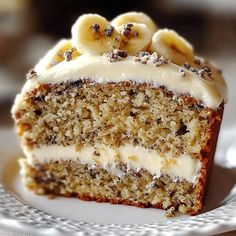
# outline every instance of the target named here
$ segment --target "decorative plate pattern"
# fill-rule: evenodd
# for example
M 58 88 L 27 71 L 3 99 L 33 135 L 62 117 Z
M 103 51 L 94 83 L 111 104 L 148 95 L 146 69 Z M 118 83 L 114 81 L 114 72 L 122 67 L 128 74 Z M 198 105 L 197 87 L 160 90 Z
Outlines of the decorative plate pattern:
M 204 233 L 211 229 L 212 231 L 217 232 L 218 228 L 223 225 L 230 230 L 234 226 L 236 226 L 236 196 L 233 197 L 218 208 L 209 212 L 196 216 L 185 219 L 168 220 L 167 222 L 162 223 L 135 225 L 98 224 L 82 222 L 55 217 L 51 215 L 27 205 L 17 199 L 8 192 L 5 189 L 1 184 L 0 187 L 0 223 L 14 225 L 21 230 L 27 228 L 31 231 L 36 227 L 38 233 L 46 234 L 47 233 L 55 233 L 58 235 L 62 235 L 68 233 L 75 235 L 143 235 L 186 235 L 198 232 Z

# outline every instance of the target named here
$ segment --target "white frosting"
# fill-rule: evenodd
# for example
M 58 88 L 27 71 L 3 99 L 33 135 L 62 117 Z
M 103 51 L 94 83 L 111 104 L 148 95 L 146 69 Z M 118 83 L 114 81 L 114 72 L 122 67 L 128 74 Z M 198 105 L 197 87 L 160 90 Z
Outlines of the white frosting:
M 38 162 L 43 163 L 51 161 L 68 160 L 79 160 L 81 164 L 88 164 L 90 168 L 97 166 L 101 167 L 120 177 L 125 174 L 118 167 L 119 164 L 123 164 L 127 165 L 129 169 L 136 171 L 143 169 L 149 172 L 157 178 L 163 175 L 167 174 L 175 180 L 186 180 L 192 183 L 196 183 L 201 167 L 201 162 L 186 155 L 182 155 L 177 158 L 172 157 L 170 153 L 163 155 L 158 154 L 157 151 L 147 149 L 141 146 L 135 146 L 130 144 L 126 144 L 115 149 L 101 144 L 96 144 L 93 146 L 84 146 L 78 151 L 74 145 L 64 147 L 56 145 L 44 146 L 31 150 L 24 146 L 24 152 L 30 165 L 33 165 Z
M 71 81 L 75 81 L 81 79 L 90 79 L 98 83 L 132 81 L 138 83 L 146 83 L 156 87 L 163 86 L 177 94 L 189 94 L 200 101 L 203 105 L 216 109 L 222 102 L 226 102 L 226 85 L 224 80 L 220 73 L 210 64 L 202 61 L 201 65 L 194 64 L 194 53 L 193 48 L 187 41 L 172 30 L 165 29 L 159 30 L 154 34 L 153 27 L 156 31 L 157 28 L 151 18 L 142 13 L 134 12 L 123 14 L 118 16 L 119 21 L 123 23 L 128 23 L 132 19 L 134 23 L 129 30 L 136 30 L 136 36 L 125 37 L 118 28 L 125 26 L 116 25 L 117 18 L 112 22 L 117 28 L 113 28 L 112 37 L 107 37 L 104 35 L 98 38 L 93 34 L 95 34 L 91 27 L 95 23 L 99 25 L 100 34 L 111 24 L 105 18 L 95 14 L 87 14 L 80 16 L 72 28 L 72 38 L 59 41 L 39 62 L 35 67 L 38 76 L 35 76 L 27 81 L 23 88 L 21 96 L 42 84 L 52 84 Z M 149 38 L 150 42 L 145 47 L 141 46 L 142 50 L 158 53 L 157 57 L 163 56 L 167 59 L 171 59 L 172 63 L 163 64 L 157 67 L 149 60 L 147 64 L 143 64 L 139 62 L 135 62 L 134 57 L 140 50 L 137 44 L 141 44 L 144 37 L 142 30 L 139 32 L 141 25 L 148 31 L 151 28 L 150 34 L 154 36 Z M 121 58 L 121 61 L 109 62 L 106 56 L 101 54 L 110 51 L 114 47 L 125 50 L 131 48 L 135 49 L 130 52 L 128 58 Z M 187 62 L 197 68 L 202 68 L 206 65 L 211 68 L 211 77 L 205 74 L 204 79 L 199 75 L 191 71 L 184 69 L 180 66 L 183 62 Z M 14 110 L 22 107 L 24 99 L 17 97 Z M 135 22 L 142 23 L 137 29 Z M 116 35 L 118 40 L 113 39 Z M 155 35 L 158 35 L 158 41 Z M 71 55 L 66 58 L 65 55 Z M 182 62 L 180 63 L 180 57 Z
M 71 61 L 64 61 L 60 63 L 48 70 L 44 69 L 40 66 L 42 62 L 39 63 L 35 68 L 39 77 L 37 78 L 28 80 L 23 88 L 22 94 L 35 88 L 42 84 L 66 82 L 67 81 L 75 81 L 79 79 L 84 79 L 89 78 L 98 83 L 129 81 L 133 81 L 139 83 L 147 83 L 156 87 L 163 85 L 168 89 L 178 94 L 187 93 L 201 101 L 206 106 L 214 108 L 218 107 L 226 95 L 226 88 L 224 80 L 218 73 L 213 73 L 214 80 L 210 81 L 204 80 L 198 75 L 190 71 L 184 69 L 185 73 L 183 78 L 179 72 L 180 66 L 170 63 L 157 67 L 152 64 L 143 64 L 134 61 L 134 57 L 130 56 L 124 60 L 112 63 L 107 61 L 107 57 L 95 55 L 84 54 Z M 16 108 L 20 108 L 22 102 L 19 102 Z

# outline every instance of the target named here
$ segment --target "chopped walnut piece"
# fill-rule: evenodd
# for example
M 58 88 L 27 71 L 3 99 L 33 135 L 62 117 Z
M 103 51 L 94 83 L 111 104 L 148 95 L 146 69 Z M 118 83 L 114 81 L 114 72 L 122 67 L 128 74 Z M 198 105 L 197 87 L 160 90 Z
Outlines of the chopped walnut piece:
M 63 56 L 66 61 L 69 61 L 73 59 L 73 52 L 75 57 L 76 53 L 76 51 L 77 51 L 75 47 L 72 47 L 71 49 L 65 52 L 64 52 Z
M 190 64 L 186 63 L 182 66 L 186 69 L 189 70 L 190 70 L 191 67 Z
M 147 64 L 147 62 L 150 58 L 150 53 L 146 51 L 141 51 L 139 52 L 135 55 L 135 59 L 133 59 L 137 62 L 139 62 L 143 64 Z
M 63 58 L 64 57 L 66 61 L 68 61 L 72 60 L 72 52 L 73 51 L 69 50 L 67 51 L 63 54 Z
M 33 69 L 29 70 L 29 71 L 26 75 L 27 80 L 28 79 L 31 79 L 35 77 L 37 77 L 37 72 Z
M 124 58 L 128 57 L 128 55 L 127 51 L 123 50 L 115 49 L 107 53 L 104 53 L 104 54 L 108 59 L 110 62 L 114 62 L 122 60 Z
M 149 62 L 153 64 L 158 67 L 159 66 L 163 64 L 169 63 L 168 62 L 163 56 L 159 57 L 157 53 L 155 52 L 152 54 L 148 53 L 150 52 L 144 51 L 139 51 L 141 52 L 137 53 L 134 60 L 137 62 L 139 62 L 143 64 L 147 64 Z
M 200 65 L 201 63 L 200 59 L 195 59 L 194 62 L 196 65 Z
M 114 29 L 114 27 L 112 26 L 108 26 L 104 31 L 104 36 L 109 37 L 111 37 L 113 33 Z
M 191 65 L 187 63 L 186 63 L 182 66 L 186 69 L 197 74 L 198 76 L 199 74 L 202 78 L 206 75 L 210 77 L 212 73 L 211 68 L 208 66 L 204 66 L 200 68 L 197 68 L 191 67 Z
M 100 28 L 100 25 L 98 24 L 94 24 L 89 27 L 94 33 L 98 33 Z
M 162 56 L 161 56 L 154 65 L 157 66 L 159 66 L 163 64 L 167 64 L 169 62 Z
M 121 34 L 125 36 L 126 37 L 128 37 L 130 34 L 132 30 L 131 28 L 133 27 L 133 24 L 129 23 L 127 24 L 125 24 L 121 31 Z

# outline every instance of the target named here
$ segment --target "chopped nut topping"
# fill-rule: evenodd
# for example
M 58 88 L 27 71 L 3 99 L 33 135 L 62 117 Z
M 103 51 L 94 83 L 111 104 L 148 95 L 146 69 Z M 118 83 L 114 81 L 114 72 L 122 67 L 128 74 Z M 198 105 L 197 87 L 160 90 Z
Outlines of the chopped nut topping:
M 149 52 L 145 51 L 142 51 L 138 52 L 135 56 L 134 60 L 136 61 L 134 62 L 139 62 L 143 64 L 147 64 L 147 63 L 150 58 L 150 56 L 151 56 Z
M 127 23 L 126 26 L 131 28 L 132 26 L 133 28 L 133 24 L 131 23 Z
M 182 66 L 186 69 L 189 70 L 190 70 L 191 67 L 190 64 L 186 63 Z
M 204 69 L 200 69 L 195 72 L 202 77 L 204 76 L 205 70 Z
M 211 76 L 212 72 L 210 67 L 208 66 L 204 66 L 205 73 L 209 76 Z
M 162 55 L 157 61 L 157 62 L 153 64 L 158 67 L 159 66 L 163 64 L 167 64 L 168 62 Z
M 68 61 L 72 60 L 72 50 L 67 50 L 69 51 L 64 52 L 63 57 L 64 57 L 66 61 Z
M 100 28 L 100 25 L 98 24 L 94 24 L 89 27 L 94 33 L 98 33 Z
M 113 50 L 107 53 L 104 53 L 104 54 L 108 59 L 110 62 L 114 62 L 122 60 L 122 59 L 127 57 L 128 55 L 127 51 L 116 49 Z
M 123 58 L 126 58 L 128 55 L 127 51 L 121 50 L 116 50 L 118 49 L 115 50 L 118 55 L 119 56 Z
M 196 65 L 200 65 L 201 63 L 200 59 L 195 59 L 194 62 Z
M 113 33 L 114 29 L 114 27 L 112 26 L 108 26 L 104 31 L 104 36 L 109 37 L 111 37 Z
M 181 69 L 180 67 L 179 72 L 182 77 L 185 77 L 185 73 L 182 67 Z
M 155 52 L 151 55 L 150 60 L 153 64 L 154 64 L 158 61 L 159 57 L 157 53 Z
M 148 56 L 151 54 L 149 52 L 145 51 L 141 51 L 137 53 L 136 56 L 141 57 Z
M 28 79 L 33 79 L 31 78 L 37 77 L 37 74 L 35 70 L 33 69 L 31 69 L 26 75 L 27 80 Z
M 125 24 L 121 31 L 121 34 L 125 36 L 126 37 L 128 37 L 130 34 L 132 30 L 131 28 L 133 27 L 133 24 L 129 23 L 127 24 Z
M 210 76 L 211 76 L 212 72 L 211 73 L 211 68 L 207 66 L 205 66 L 201 68 L 195 68 L 190 66 L 190 64 L 186 63 L 183 65 L 184 68 L 193 72 L 197 74 L 198 75 L 199 75 L 203 78 L 205 75 Z
M 66 61 L 69 61 L 73 59 L 73 56 L 72 58 L 74 51 L 75 53 L 76 49 L 77 48 L 73 47 L 71 49 L 65 52 L 64 52 L 63 56 Z
M 168 62 L 163 56 L 159 57 L 157 53 L 155 52 L 152 54 L 149 53 L 145 51 L 140 51 L 142 52 L 137 53 L 134 60 L 137 62 L 139 62 L 143 64 L 147 64 L 149 62 L 153 64 L 158 67 L 159 66 L 163 64 L 169 63 Z

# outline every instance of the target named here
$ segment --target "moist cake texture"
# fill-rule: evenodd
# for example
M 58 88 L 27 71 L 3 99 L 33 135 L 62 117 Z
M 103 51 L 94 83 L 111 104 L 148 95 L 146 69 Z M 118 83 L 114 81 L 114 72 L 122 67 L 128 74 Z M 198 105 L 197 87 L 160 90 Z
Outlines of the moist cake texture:
M 38 194 L 48 194 L 75 197 L 85 200 L 126 204 L 142 207 L 152 207 L 166 209 L 169 216 L 179 212 L 195 215 L 201 211 L 214 154 L 226 99 L 226 85 L 220 72 L 215 67 L 205 60 L 195 57 L 193 47 L 173 30 L 159 29 L 145 13 L 129 12 L 119 16 L 110 22 L 97 14 L 87 14 L 80 17 L 72 28 L 72 39 L 62 40 L 40 60 L 33 70 L 28 73 L 26 82 L 21 92 L 16 98 L 12 111 L 25 156 L 20 160 L 22 176 L 27 187 Z

